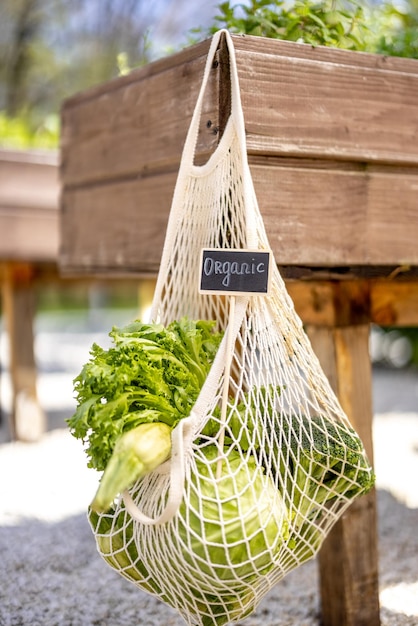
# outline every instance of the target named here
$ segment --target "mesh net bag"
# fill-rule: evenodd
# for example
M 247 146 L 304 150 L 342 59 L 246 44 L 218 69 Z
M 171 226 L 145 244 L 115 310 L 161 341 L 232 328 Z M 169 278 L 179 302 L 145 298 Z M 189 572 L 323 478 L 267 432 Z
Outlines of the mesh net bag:
M 314 354 L 275 263 L 272 268 L 271 287 L 268 294 L 230 296 L 199 293 L 199 258 L 202 248 L 270 250 L 255 194 L 246 155 L 244 126 L 233 44 L 228 32 L 221 31 L 213 37 L 200 93 L 182 156 L 150 319 L 166 324 L 187 315 L 191 319 L 214 320 L 224 335 L 209 373 L 190 416 L 180 421 L 172 433 L 172 458 L 134 485 L 107 514 L 89 513 L 100 555 L 122 575 L 177 610 L 189 625 L 227 624 L 244 618 L 253 611 L 265 594 L 288 572 L 315 556 L 329 530 L 354 499 L 372 487 L 373 475 L 361 441 L 348 422 Z M 231 77 L 231 114 L 218 147 L 204 165 L 194 165 L 194 153 L 203 96 L 211 65 L 222 34 L 226 37 L 230 57 Z

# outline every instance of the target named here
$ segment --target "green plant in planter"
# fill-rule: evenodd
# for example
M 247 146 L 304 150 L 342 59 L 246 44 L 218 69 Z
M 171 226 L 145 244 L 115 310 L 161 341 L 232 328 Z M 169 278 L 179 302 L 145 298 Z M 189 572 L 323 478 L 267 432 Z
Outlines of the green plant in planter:
M 401 4 L 391 1 L 386 1 L 377 9 L 373 12 L 376 36 L 374 51 L 385 55 L 405 57 L 418 59 L 418 0 L 410 0 Z
M 350 2 L 298 0 L 291 4 L 282 0 L 251 0 L 244 4 L 233 4 L 228 0 L 218 5 L 218 13 L 214 19 L 214 23 L 205 34 L 212 34 L 221 28 L 226 28 L 232 33 L 253 35 L 307 43 L 313 45 L 324 45 L 357 50 L 364 50 L 366 46 L 368 28 L 365 24 L 364 9 L 355 1 Z M 203 31 L 195 29 L 196 34 Z
M 208 36 L 222 28 L 226 28 L 232 33 L 266 37 L 306 43 L 315 46 L 320 45 L 403 57 L 418 58 L 418 0 L 406 0 L 401 6 L 393 0 L 386 0 L 378 4 L 371 1 L 361 3 L 356 0 L 295 0 L 291 2 L 284 0 L 250 0 L 240 3 L 227 0 L 217 6 L 218 12 L 209 28 L 192 28 L 189 44 Z

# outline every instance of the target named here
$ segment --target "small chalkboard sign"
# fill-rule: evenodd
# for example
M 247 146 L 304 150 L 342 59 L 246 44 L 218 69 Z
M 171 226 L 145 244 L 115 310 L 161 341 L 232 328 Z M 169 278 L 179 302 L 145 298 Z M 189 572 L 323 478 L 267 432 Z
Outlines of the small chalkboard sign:
M 265 295 L 269 292 L 270 280 L 271 259 L 272 255 L 271 251 L 259 251 L 235 249 L 203 249 L 201 257 L 200 287 L 198 292 L 203 294 L 218 293 L 233 295 L 253 294 Z

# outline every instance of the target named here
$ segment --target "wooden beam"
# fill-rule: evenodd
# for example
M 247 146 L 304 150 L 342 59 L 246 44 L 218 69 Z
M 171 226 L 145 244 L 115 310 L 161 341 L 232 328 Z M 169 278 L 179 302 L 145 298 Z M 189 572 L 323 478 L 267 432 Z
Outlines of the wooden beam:
M 34 338 L 33 331 L 34 309 L 33 273 L 31 264 L 8 264 L 3 269 L 3 306 L 9 342 L 10 366 L 10 372 L 12 388 L 12 408 L 10 425 L 11 435 L 13 439 L 30 442 L 38 440 L 45 431 L 46 423 L 45 415 L 39 403 L 37 393 L 37 374 L 34 350 Z
M 318 163 L 271 159 L 254 161 L 250 156 L 250 165 L 266 231 L 278 265 L 315 267 L 370 266 L 418 265 L 418 220 L 413 217 L 416 211 L 416 187 L 418 183 L 418 170 L 397 177 L 388 165 L 385 175 L 366 168 Z M 173 170 L 99 184 L 65 188 L 62 199 L 61 246 L 60 266 L 64 270 L 98 273 L 114 268 L 115 272 L 158 272 L 167 221 L 178 171 Z
M 319 552 L 320 584 L 323 626 L 380 626 L 379 609 L 376 498 L 374 491 L 356 500 L 332 529 Z M 315 326 L 308 326 L 308 332 L 314 349 L 351 423 L 363 440 L 370 460 L 373 461 L 372 432 L 371 366 L 369 356 L 369 324 L 345 325 L 335 328 Z
M 402 267 L 398 273 L 389 279 L 351 280 L 330 281 L 324 280 L 286 281 L 286 287 L 295 305 L 296 310 L 304 323 L 313 326 L 326 326 L 331 327 L 361 323 L 371 323 L 382 326 L 388 326 L 407 327 L 418 326 L 418 279 L 410 279 L 402 280 Z
M 295 305 L 296 310 L 304 323 L 313 326 L 325 326 L 332 327 L 352 324 L 354 320 L 358 323 L 368 323 L 370 318 L 370 289 L 368 281 L 354 280 L 346 281 L 290 281 L 286 282 L 287 289 Z
M 394 278 L 391 282 L 379 280 L 372 283 L 371 298 L 370 307 L 371 305 L 370 317 L 373 322 L 378 325 L 383 326 L 411 327 L 418 326 L 418 281 L 403 281 L 397 282 Z

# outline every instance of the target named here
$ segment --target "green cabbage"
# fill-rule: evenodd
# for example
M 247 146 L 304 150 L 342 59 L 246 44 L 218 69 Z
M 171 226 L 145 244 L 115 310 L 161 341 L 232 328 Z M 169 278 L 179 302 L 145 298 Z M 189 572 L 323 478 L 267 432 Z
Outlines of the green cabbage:
M 244 458 L 232 448 L 222 458 L 222 475 L 217 479 L 218 448 L 209 446 L 197 451 L 196 471 L 192 474 L 188 503 L 183 502 L 180 508 L 179 532 L 186 548 L 185 557 L 198 571 L 231 583 L 253 579 L 255 574 L 265 573 L 271 569 L 273 561 L 288 535 L 288 512 L 281 495 L 272 482 L 264 473 L 253 457 Z

